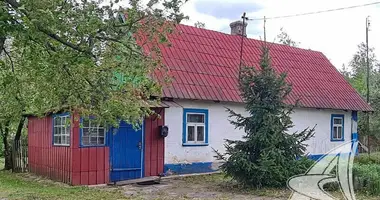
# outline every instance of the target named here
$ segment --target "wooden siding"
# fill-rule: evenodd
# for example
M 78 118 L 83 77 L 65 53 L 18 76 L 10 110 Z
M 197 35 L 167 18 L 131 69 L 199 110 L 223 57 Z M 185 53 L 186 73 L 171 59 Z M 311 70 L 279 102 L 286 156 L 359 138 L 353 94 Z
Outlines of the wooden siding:
M 43 118 L 29 117 L 28 123 L 29 161 L 29 168 L 30 172 L 58 181 L 73 185 L 91 185 L 109 183 L 109 147 L 92 147 L 80 148 L 80 137 L 79 116 L 71 116 L 72 123 L 71 126 L 71 145 L 66 147 L 53 145 L 52 134 L 52 116 L 48 116 Z
M 70 147 L 58 146 L 53 146 L 52 131 L 52 118 L 53 117 L 49 116 L 44 118 L 29 117 L 28 124 L 28 150 L 29 154 L 28 163 L 29 171 L 38 175 L 50 178 L 50 179 L 66 183 L 71 184 L 72 179 L 71 178 L 72 167 L 71 156 L 72 150 Z M 71 130 L 72 134 L 75 134 L 75 132 L 72 125 Z
M 80 127 L 79 116 L 76 116 L 73 125 L 77 133 L 72 135 L 72 185 L 93 185 L 100 184 L 109 183 L 109 147 L 80 147 Z
M 144 128 L 145 134 L 145 142 L 144 165 L 144 177 L 151 176 L 156 176 L 163 173 L 164 167 L 164 142 L 165 138 L 161 137 L 159 131 L 159 126 L 165 125 L 164 118 L 164 114 L 165 108 L 156 108 L 155 111 L 157 113 L 161 116 L 159 118 L 156 114 L 145 119 L 145 124 Z M 170 135 L 170 128 L 169 133 Z

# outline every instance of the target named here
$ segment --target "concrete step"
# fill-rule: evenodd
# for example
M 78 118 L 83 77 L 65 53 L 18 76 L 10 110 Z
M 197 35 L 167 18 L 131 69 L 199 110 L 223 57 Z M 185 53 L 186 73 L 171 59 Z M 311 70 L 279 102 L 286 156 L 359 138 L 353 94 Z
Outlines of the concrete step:
M 149 176 L 151 177 L 147 177 L 136 179 L 127 180 L 121 181 L 113 182 L 113 185 L 120 186 L 131 184 L 136 184 L 145 185 L 156 184 L 160 182 L 161 178 L 158 176 Z

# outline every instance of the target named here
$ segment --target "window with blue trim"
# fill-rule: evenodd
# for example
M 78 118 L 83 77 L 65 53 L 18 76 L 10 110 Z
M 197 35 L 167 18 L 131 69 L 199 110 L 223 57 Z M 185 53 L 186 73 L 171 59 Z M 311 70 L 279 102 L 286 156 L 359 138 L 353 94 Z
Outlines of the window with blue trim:
M 70 144 L 70 115 L 57 115 L 53 117 L 53 143 L 54 145 L 58 145 L 69 146 Z
M 184 120 L 183 140 L 183 144 L 192 145 L 207 145 L 208 143 L 208 110 L 202 109 L 184 109 L 184 116 L 183 120 Z
M 94 121 L 96 120 L 82 118 L 82 122 L 81 133 L 81 145 L 84 146 L 104 146 L 105 144 L 106 129 L 104 125 L 104 124 Z
M 340 114 L 333 114 L 331 117 L 331 141 L 344 141 L 344 115 Z

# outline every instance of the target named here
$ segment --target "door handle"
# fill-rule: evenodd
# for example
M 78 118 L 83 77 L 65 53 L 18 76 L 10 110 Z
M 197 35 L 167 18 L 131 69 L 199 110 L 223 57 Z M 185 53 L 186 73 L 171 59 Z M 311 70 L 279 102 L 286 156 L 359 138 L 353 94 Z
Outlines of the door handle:
M 143 142 L 139 141 L 137 146 L 140 151 L 142 148 L 142 143 Z

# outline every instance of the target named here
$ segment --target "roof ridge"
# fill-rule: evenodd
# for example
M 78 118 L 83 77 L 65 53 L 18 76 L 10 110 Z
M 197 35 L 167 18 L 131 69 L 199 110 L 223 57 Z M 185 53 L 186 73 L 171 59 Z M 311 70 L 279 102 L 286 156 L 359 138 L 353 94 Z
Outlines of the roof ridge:
M 185 26 L 200 30 L 205 31 L 209 31 L 214 32 L 218 34 L 222 34 L 231 37 L 240 37 L 242 36 L 233 35 L 226 33 L 210 29 L 204 28 L 198 28 L 190 25 L 184 24 L 179 24 L 177 25 Z M 272 42 L 268 42 L 266 43 L 273 44 L 283 46 L 290 48 L 298 49 L 308 51 L 310 51 L 323 54 L 324 55 L 321 51 L 310 49 L 309 49 L 298 47 L 291 46 L 284 44 Z M 265 42 L 263 41 L 258 39 L 246 37 L 247 39 L 259 42 Z M 195 35 L 196 34 L 188 33 L 187 34 Z M 204 37 L 201 35 L 196 35 L 199 36 Z

